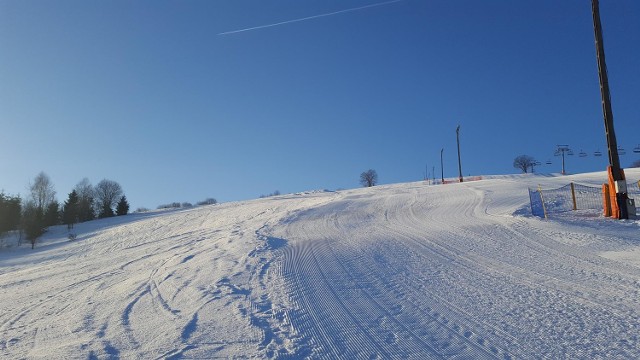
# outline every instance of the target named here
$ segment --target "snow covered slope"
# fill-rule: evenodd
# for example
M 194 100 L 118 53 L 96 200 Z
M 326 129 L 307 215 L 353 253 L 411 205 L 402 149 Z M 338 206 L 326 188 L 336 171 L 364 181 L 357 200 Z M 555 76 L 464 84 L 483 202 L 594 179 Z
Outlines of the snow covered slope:
M 528 216 L 528 186 L 559 187 L 573 180 L 598 184 L 604 180 L 604 172 L 563 177 L 526 176 L 496 177 L 483 181 L 437 186 L 412 183 L 336 192 L 312 192 L 163 213 L 138 214 L 76 225 L 77 240 L 68 242 L 66 228 L 53 228 L 33 251 L 24 247 L 0 250 L 0 358 L 201 358 L 230 357 L 288 358 L 502 358 L 640 358 L 640 221 L 614 221 L 590 214 L 564 214 L 548 221 Z M 640 170 L 627 171 L 628 179 L 640 179 Z

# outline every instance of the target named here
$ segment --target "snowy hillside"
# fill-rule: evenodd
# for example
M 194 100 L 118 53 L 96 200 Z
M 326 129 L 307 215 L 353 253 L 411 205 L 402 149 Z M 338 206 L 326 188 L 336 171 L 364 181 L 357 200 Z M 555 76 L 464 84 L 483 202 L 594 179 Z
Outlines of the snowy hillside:
M 436 186 L 412 183 L 334 192 L 311 192 L 169 212 L 137 214 L 76 225 L 77 240 L 68 242 L 66 228 L 53 228 L 33 250 L 25 246 L 0 249 L 0 358 L 140 358 L 210 358 L 223 357 L 359 359 L 392 358 L 553 358 L 640 358 L 640 221 L 608 220 L 592 212 L 563 214 L 546 221 L 529 215 L 527 186 L 560 187 L 573 180 L 599 185 L 604 181 L 604 172 L 563 177 L 541 176 L 505 176 L 474 182 Z M 627 170 L 628 179 L 640 180 L 640 170 Z

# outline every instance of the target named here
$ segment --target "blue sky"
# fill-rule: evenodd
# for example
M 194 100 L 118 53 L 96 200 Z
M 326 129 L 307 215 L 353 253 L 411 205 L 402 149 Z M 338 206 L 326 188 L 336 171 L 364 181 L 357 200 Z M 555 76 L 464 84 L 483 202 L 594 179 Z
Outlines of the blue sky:
M 76 183 L 86 176 L 95 184 L 105 177 L 121 183 L 133 208 L 177 201 L 197 202 L 211 196 L 223 201 L 249 199 L 278 190 L 283 193 L 316 189 L 357 188 L 360 172 L 376 168 L 381 184 L 422 180 L 426 166 L 440 175 L 440 148 L 444 148 L 444 177 L 457 177 L 456 126 L 460 124 L 463 175 L 517 173 L 512 165 L 515 155 L 528 154 L 543 162 L 538 172 L 560 172 L 560 159 L 552 156 L 557 144 L 569 144 L 577 155 L 567 159 L 567 170 L 572 173 L 605 170 L 607 157 L 578 158 L 578 152 L 606 151 L 589 0 L 539 1 L 406 0 L 344 12 L 340 11 L 379 3 L 372 0 L 88 1 L 0 0 L 0 190 L 25 196 L 27 185 L 41 170 L 49 174 L 62 202 Z M 628 150 L 621 160 L 624 167 L 640 157 L 632 151 L 640 142 L 640 2 L 633 0 L 602 0 L 600 5 L 618 143 Z M 231 34 L 222 33 L 333 13 L 327 16 Z

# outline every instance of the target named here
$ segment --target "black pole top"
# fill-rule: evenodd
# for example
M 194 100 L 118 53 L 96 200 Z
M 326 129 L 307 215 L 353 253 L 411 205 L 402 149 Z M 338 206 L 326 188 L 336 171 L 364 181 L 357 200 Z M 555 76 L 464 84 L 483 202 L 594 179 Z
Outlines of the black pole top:
M 617 143 L 613 123 L 613 117 L 607 71 L 601 25 L 598 0 L 592 0 L 592 9 L 594 32 L 598 71 L 600 83 L 601 101 L 605 127 L 606 136 L 608 147 L 609 163 L 613 171 L 614 180 L 622 180 L 620 164 L 617 148 Z

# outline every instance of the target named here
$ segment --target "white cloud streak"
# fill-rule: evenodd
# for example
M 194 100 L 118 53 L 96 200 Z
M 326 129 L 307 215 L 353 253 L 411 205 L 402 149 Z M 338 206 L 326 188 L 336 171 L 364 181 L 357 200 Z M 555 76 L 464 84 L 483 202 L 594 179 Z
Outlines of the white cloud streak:
M 261 29 L 283 25 L 298 22 L 325 17 L 348 12 L 356 11 L 368 8 L 386 5 L 399 2 L 404 0 L 392 0 L 358 7 L 341 10 L 329 13 L 321 14 L 307 17 L 280 22 L 237 30 L 220 33 L 216 35 L 227 35 Z

